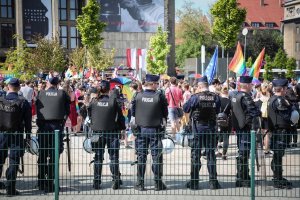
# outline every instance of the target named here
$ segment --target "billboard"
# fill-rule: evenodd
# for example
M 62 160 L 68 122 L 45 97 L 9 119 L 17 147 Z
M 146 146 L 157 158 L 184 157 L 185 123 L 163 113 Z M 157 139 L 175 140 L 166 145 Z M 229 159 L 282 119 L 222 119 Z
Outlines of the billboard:
M 156 32 L 158 26 L 160 25 L 164 28 L 164 0 L 97 0 L 101 7 L 100 14 L 100 20 L 107 24 L 105 32 Z
M 52 36 L 52 0 L 23 0 L 23 37 L 29 46 L 35 46 L 33 42 L 33 37 L 39 35 L 43 37 L 51 38 Z

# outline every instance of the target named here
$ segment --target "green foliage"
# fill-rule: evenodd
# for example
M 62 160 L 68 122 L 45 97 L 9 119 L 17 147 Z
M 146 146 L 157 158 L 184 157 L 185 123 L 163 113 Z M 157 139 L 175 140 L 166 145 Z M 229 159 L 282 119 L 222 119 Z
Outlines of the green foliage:
M 66 63 L 64 55 L 63 47 L 61 46 L 58 38 L 56 37 L 50 39 L 39 37 L 35 40 L 36 46 L 37 44 L 36 48 L 32 49 L 32 55 L 31 57 L 32 61 L 32 65 L 39 68 L 41 70 L 46 72 L 51 70 L 59 72 L 63 70 Z
M 109 52 L 103 48 L 103 42 L 97 44 L 92 46 L 89 48 L 87 53 L 88 65 L 91 66 L 96 69 L 102 71 L 113 65 L 114 61 L 115 50 L 113 49 Z
M 77 67 L 83 67 L 85 61 L 84 56 L 85 58 L 85 49 L 80 47 L 78 48 L 76 48 L 70 53 L 69 58 L 69 64 Z
M 155 35 L 151 36 L 149 44 L 149 48 L 146 59 L 147 65 L 147 70 L 149 73 L 156 74 L 163 74 L 166 72 L 168 65 L 167 67 L 166 60 L 167 56 L 170 51 L 170 46 L 167 42 L 168 36 L 167 32 L 163 31 L 161 26 L 159 26 L 157 31 Z
M 265 60 L 266 64 L 264 66 L 264 70 L 265 70 L 263 74 L 263 79 L 266 80 L 272 81 L 273 77 L 272 72 L 272 61 L 270 56 L 269 55 L 265 55 Z
M 292 70 L 295 70 L 297 66 L 296 63 L 296 59 L 294 58 L 288 58 L 287 62 L 286 63 L 286 67 L 287 71 L 286 74 L 286 78 L 295 78 L 296 75 L 294 71 Z
M 275 56 L 273 63 L 273 67 L 275 68 L 282 69 L 286 69 L 287 55 L 284 51 L 283 49 L 279 49 Z
M 27 42 L 17 35 L 15 35 L 14 38 L 17 39 L 20 45 L 15 48 L 11 48 L 6 54 L 5 68 L 6 67 L 7 68 L 12 65 L 12 73 L 18 78 L 22 80 L 25 80 L 32 79 L 38 70 L 38 68 L 33 65 L 32 66 L 31 59 L 32 55 L 29 48 L 27 48 L 26 43 Z
M 242 23 L 245 21 L 246 14 L 246 10 L 242 8 L 239 8 L 237 4 L 237 0 L 218 0 L 213 6 L 210 11 L 213 17 L 214 22 L 213 23 L 213 32 L 214 34 L 217 38 L 222 47 L 223 47 L 228 50 L 229 48 L 233 47 L 236 43 L 238 34 L 240 31 Z
M 86 6 L 82 8 L 82 15 L 79 15 L 76 20 L 77 22 L 77 28 L 79 31 L 81 36 L 81 40 L 83 45 L 89 47 L 96 45 L 102 41 L 103 39 L 100 34 L 104 31 L 106 24 L 100 21 L 100 6 L 97 1 L 98 0 L 89 0 Z
M 266 53 L 272 58 L 274 58 L 276 53 L 280 48 L 283 49 L 283 37 L 279 30 L 254 30 L 249 32 L 247 36 L 247 55 L 255 57 L 259 55 L 260 51 L 264 48 L 266 49 Z M 240 41 L 244 41 L 244 36 L 240 34 Z
M 177 14 L 178 22 L 176 25 L 177 26 L 175 30 L 176 40 L 180 41 L 180 45 L 176 45 L 176 62 L 178 65 L 182 65 L 187 57 L 188 58 L 199 57 L 201 53 L 201 45 L 209 46 L 213 47 L 213 40 L 209 22 L 205 15 L 204 16 L 200 9 L 193 8 L 193 3 L 189 1 L 186 1 L 182 9 L 183 10 L 178 10 L 176 14 Z
M 248 59 L 246 63 L 246 67 L 251 68 L 253 64 L 253 62 L 252 57 L 248 57 Z

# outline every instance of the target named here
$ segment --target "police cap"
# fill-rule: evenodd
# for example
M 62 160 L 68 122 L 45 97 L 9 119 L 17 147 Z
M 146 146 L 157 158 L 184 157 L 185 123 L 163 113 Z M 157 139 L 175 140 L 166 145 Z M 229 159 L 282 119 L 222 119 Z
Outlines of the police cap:
M 160 77 L 156 75 L 148 74 L 146 74 L 146 76 L 145 81 L 148 82 L 158 82 Z
M 253 77 L 249 76 L 240 76 L 240 83 L 248 83 L 246 84 L 252 83 Z
M 284 87 L 288 86 L 288 80 L 286 79 L 274 79 L 272 82 L 273 87 Z
M 11 78 L 8 84 L 14 87 L 19 87 L 20 86 L 20 82 L 19 79 L 15 78 Z
M 49 78 L 49 80 L 48 80 L 50 84 L 55 85 L 57 85 L 59 82 L 59 78 L 57 77 L 51 77 L 53 78 Z
M 110 85 L 109 81 L 103 80 L 100 82 L 100 87 L 108 91 L 110 89 Z
M 197 83 L 208 83 L 208 81 L 207 76 L 203 76 L 203 77 L 197 79 Z

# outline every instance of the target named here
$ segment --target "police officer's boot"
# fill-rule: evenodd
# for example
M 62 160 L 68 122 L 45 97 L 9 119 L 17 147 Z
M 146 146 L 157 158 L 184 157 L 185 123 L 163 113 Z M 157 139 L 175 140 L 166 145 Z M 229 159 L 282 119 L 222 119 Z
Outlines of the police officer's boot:
M 119 173 L 118 176 L 114 177 L 113 176 L 113 180 L 112 189 L 115 190 L 119 189 L 122 184 L 123 184 L 121 178 L 120 180 L 121 173 Z
M 199 172 L 200 171 L 191 173 L 191 180 L 186 183 L 186 187 L 191 189 L 192 190 L 198 190 L 199 188 Z
M 161 181 L 163 180 L 155 180 L 155 191 L 166 190 L 167 188 L 167 186 Z
M 135 190 L 141 191 L 145 191 L 144 182 L 145 181 L 138 178 L 138 180 L 134 187 Z
M 237 174 L 236 187 L 250 187 L 250 178 L 248 174 L 247 173 L 247 169 L 246 172 L 243 165 L 246 163 L 244 163 L 242 158 L 240 157 L 238 157 L 237 160 Z
M 209 185 L 211 190 L 220 189 L 221 187 L 218 181 L 219 180 L 209 180 Z
M 6 189 L 5 184 L 2 182 L 0 182 L 0 189 Z
M 6 186 L 6 194 L 8 197 L 20 195 L 21 194 L 20 192 L 16 190 L 16 184 L 15 182 Z
M 102 167 L 102 160 L 101 162 L 97 161 L 95 161 L 94 164 L 94 173 L 93 188 L 97 190 L 101 188 L 101 183 Z

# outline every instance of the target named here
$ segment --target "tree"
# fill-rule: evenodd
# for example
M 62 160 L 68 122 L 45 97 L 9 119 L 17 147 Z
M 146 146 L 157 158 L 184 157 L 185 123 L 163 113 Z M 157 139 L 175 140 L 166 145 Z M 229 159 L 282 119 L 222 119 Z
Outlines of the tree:
M 60 44 L 58 37 L 53 37 L 55 38 L 50 39 L 39 37 L 38 36 L 35 40 L 36 46 L 37 44 L 36 48 L 32 49 L 32 58 L 31 56 L 32 61 L 32 65 L 39 68 L 40 70 L 47 71 L 53 70 L 59 72 L 63 70 L 66 63 L 64 53 L 63 47 Z
M 178 23 L 176 24 L 175 31 L 176 40 L 179 41 L 176 47 L 176 62 L 178 65 L 182 65 L 186 58 L 190 58 L 199 57 L 201 53 L 201 45 L 205 45 L 207 49 L 214 49 L 212 35 L 209 22 L 207 18 L 200 9 L 193 8 L 193 3 L 190 1 L 186 1 L 182 9 L 177 11 L 176 15 L 178 19 Z
M 222 47 L 223 47 L 227 50 L 232 47 L 236 44 L 238 34 L 240 31 L 242 23 L 245 21 L 246 14 L 246 10 L 238 7 L 237 2 L 236 0 L 218 0 L 212 7 L 210 11 L 213 17 L 213 32 L 214 34 L 217 38 Z
M 38 72 L 37 67 L 36 67 L 29 61 L 31 61 L 32 53 L 31 55 L 30 50 L 26 45 L 26 41 L 17 35 L 13 37 L 18 40 L 19 44 L 16 48 L 12 48 L 6 53 L 6 57 L 5 66 L 7 68 L 12 65 L 14 67 L 12 68 L 13 72 L 12 73 L 18 78 L 22 80 L 28 80 L 33 78 L 33 76 Z
M 168 33 L 165 31 L 163 31 L 161 26 L 159 26 L 157 31 L 155 35 L 151 36 L 149 44 L 149 48 L 146 59 L 148 72 L 152 73 L 153 74 L 163 74 L 165 73 L 167 69 L 166 58 L 168 54 L 170 51 L 170 46 L 167 42 L 168 37 Z
M 287 62 L 286 63 L 286 67 L 287 71 L 286 74 L 286 78 L 295 78 L 296 75 L 294 71 L 296 68 L 297 67 L 296 60 L 295 58 L 288 58 Z
M 103 39 L 100 34 L 104 31 L 106 24 L 100 21 L 100 6 L 97 1 L 98 0 L 89 0 L 86 6 L 82 8 L 82 15 L 79 15 L 76 20 L 77 22 L 77 29 L 79 30 L 81 37 L 81 41 L 84 46 L 89 47 L 96 45 L 102 41 Z
M 251 31 L 251 29 L 247 35 L 247 55 L 250 56 L 254 57 L 258 55 L 259 55 L 260 51 L 265 47 L 266 51 L 271 58 L 274 58 L 277 51 L 281 48 L 283 49 L 283 37 L 279 30 L 255 30 Z M 240 33 L 239 38 L 240 41 L 244 41 L 244 36 Z
M 228 64 L 228 59 L 229 55 L 228 50 L 235 45 L 237 40 L 238 34 L 240 31 L 242 23 L 245 21 L 246 14 L 246 10 L 243 8 L 239 8 L 237 4 L 237 0 L 218 0 L 212 7 L 210 11 L 213 17 L 213 33 L 216 37 L 218 41 L 225 50 L 227 50 L 227 66 Z M 229 73 L 228 68 L 227 70 L 227 79 L 229 75 Z
M 69 58 L 69 64 L 77 67 L 83 67 L 84 63 L 85 50 L 86 49 L 78 47 L 80 48 L 76 48 L 70 53 Z
M 279 49 L 275 56 L 273 64 L 274 68 L 285 69 L 286 69 L 287 58 L 287 54 L 285 53 L 283 49 Z
M 246 63 L 246 67 L 251 68 L 253 64 L 252 57 L 248 57 L 248 59 Z
M 264 66 L 264 70 L 263 77 L 264 80 L 269 80 L 270 82 L 273 78 L 272 71 L 272 61 L 270 56 L 269 55 L 265 55 L 265 62 L 266 62 Z
M 99 43 L 90 47 L 88 51 L 87 57 L 88 59 L 88 65 L 93 67 L 100 71 L 102 71 L 109 67 L 113 65 L 114 61 L 115 50 L 113 49 L 109 52 L 103 48 L 103 42 Z

